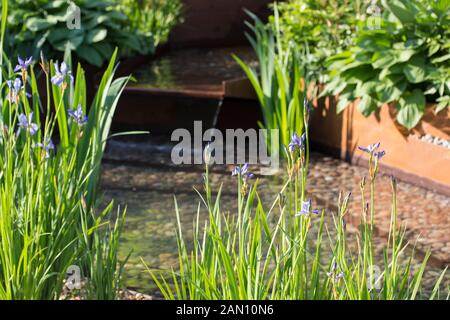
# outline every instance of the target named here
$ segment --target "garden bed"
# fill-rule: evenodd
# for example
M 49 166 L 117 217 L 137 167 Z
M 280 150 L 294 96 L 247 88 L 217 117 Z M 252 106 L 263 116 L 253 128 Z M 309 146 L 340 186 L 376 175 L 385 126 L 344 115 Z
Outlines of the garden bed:
M 385 105 L 376 113 L 366 118 L 357 110 L 357 102 L 353 103 L 340 114 L 336 114 L 336 98 L 329 97 L 325 99 L 319 99 L 315 104 L 315 110 L 312 116 L 311 135 L 314 142 L 322 148 L 332 152 L 341 158 L 359 165 L 367 162 L 364 155 L 357 151 L 357 146 L 365 146 L 376 141 L 382 141 L 384 148 L 389 151 L 383 159 L 383 172 L 393 174 L 399 178 L 442 193 L 450 194 L 450 171 L 442 169 L 450 167 L 450 151 L 448 143 L 450 136 L 450 111 L 445 110 L 436 115 L 433 112 L 434 108 L 430 104 L 426 109 L 426 113 L 420 124 L 410 132 L 395 122 L 395 107 Z

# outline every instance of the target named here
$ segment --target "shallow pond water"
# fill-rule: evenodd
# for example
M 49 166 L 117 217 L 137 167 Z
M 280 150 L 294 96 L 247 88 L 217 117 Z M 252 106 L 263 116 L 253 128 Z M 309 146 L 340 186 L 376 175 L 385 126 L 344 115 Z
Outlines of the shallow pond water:
M 212 48 L 206 50 L 202 48 L 174 49 L 140 67 L 134 74 L 137 81 L 129 84 L 131 87 L 140 88 L 152 88 L 176 90 L 192 90 L 221 91 L 223 81 L 241 78 L 245 75 L 238 63 L 234 60 L 233 55 L 235 55 L 253 66 L 256 64 L 254 51 L 251 47 L 245 46 L 236 46 L 238 47 Z

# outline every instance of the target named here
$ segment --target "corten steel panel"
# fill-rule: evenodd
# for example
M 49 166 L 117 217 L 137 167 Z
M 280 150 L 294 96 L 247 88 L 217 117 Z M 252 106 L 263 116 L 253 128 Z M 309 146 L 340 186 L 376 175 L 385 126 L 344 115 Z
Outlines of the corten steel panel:
M 261 109 L 257 100 L 244 99 L 234 98 L 225 98 L 221 107 L 216 127 L 221 130 L 225 132 L 226 129 L 241 129 L 246 130 L 251 128 L 258 129 L 258 122 L 262 122 L 262 116 Z
M 218 45 L 222 46 L 227 45 L 247 44 L 247 41 L 244 35 L 246 28 L 244 22 L 249 19 L 248 15 L 244 12 L 244 8 L 256 14 L 263 20 L 267 18 L 270 14 L 269 4 L 273 2 L 272 0 L 183 0 L 184 7 L 183 12 L 184 23 L 175 27 L 171 34 L 169 43 L 173 46 L 200 45 Z
M 365 165 L 368 161 L 365 153 L 358 151 L 357 146 L 366 146 L 372 143 L 381 142 L 382 148 L 386 153 L 381 162 L 385 173 L 392 173 L 403 179 L 446 194 L 450 194 L 450 152 L 448 148 L 419 140 L 416 136 L 427 134 L 444 139 L 450 139 L 450 110 L 434 115 L 434 106 L 427 106 L 423 121 L 413 130 L 411 135 L 395 121 L 395 107 L 384 105 L 379 112 L 366 118 L 357 111 L 357 101 L 351 105 L 340 114 L 336 115 L 336 102 L 334 98 L 316 100 L 316 107 L 312 116 L 311 137 L 316 143 L 332 150 L 340 152 L 340 157 L 350 160 L 354 163 Z
M 180 48 L 168 50 L 163 54 L 140 65 L 134 65 L 134 70 L 129 70 L 138 81 L 129 83 L 126 92 L 131 91 L 147 92 L 151 95 L 158 92 L 165 95 L 206 97 L 219 98 L 226 96 L 236 98 L 254 98 L 253 90 L 242 69 L 233 58 L 233 54 L 238 56 L 243 60 L 252 64 L 256 61 L 254 51 L 248 46 L 232 46 L 217 48 Z
M 205 129 L 211 128 L 218 113 L 220 105 L 220 100 L 207 98 L 200 98 L 155 94 L 150 97 L 148 93 L 136 92 L 126 92 L 121 97 L 114 119 L 114 130 L 147 130 L 153 133 L 169 133 L 178 128 L 184 128 L 191 130 L 195 121 L 202 121 L 203 127 Z

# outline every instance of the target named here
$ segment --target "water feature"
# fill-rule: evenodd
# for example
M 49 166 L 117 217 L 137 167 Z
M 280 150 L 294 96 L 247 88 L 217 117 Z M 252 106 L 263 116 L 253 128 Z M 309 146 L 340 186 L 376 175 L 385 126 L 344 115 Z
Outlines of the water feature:
M 160 139 L 150 143 L 146 142 L 114 141 L 107 152 L 103 175 L 103 185 L 106 199 L 116 198 L 117 203 L 128 208 L 125 228 L 120 253 L 122 259 L 132 250 L 130 259 L 126 267 L 125 282 L 126 287 L 142 292 L 153 294 L 156 288 L 147 272 L 141 259 L 151 268 L 166 269 L 177 266 L 177 246 L 175 236 L 175 221 L 174 196 L 176 196 L 182 214 L 183 232 L 189 238 L 197 211 L 199 199 L 193 187 L 202 191 L 202 166 L 175 166 L 170 163 L 168 140 Z M 439 216 L 444 220 L 448 215 L 449 198 L 405 183 L 399 183 L 399 205 L 400 219 L 409 225 L 408 239 L 414 241 L 419 232 L 426 237 L 418 244 L 419 248 L 426 248 L 438 242 L 443 243 L 442 247 L 436 247 L 431 266 L 426 274 L 428 286 L 436 278 L 443 266 L 448 265 L 450 244 L 446 237 L 447 220 L 435 225 L 433 232 L 428 232 L 421 221 L 422 212 Z M 315 153 L 312 157 L 309 189 L 317 206 L 327 208 L 327 214 L 331 215 L 339 190 L 348 191 L 355 189 L 351 207 L 352 214 L 358 214 L 359 200 L 356 189 L 359 181 L 366 169 L 349 165 L 344 162 Z M 223 183 L 223 209 L 233 213 L 235 204 L 236 183 L 234 178 L 230 176 L 231 167 L 217 166 L 212 169 L 211 180 L 214 190 L 218 190 L 219 185 Z M 383 222 L 384 214 L 390 210 L 390 193 L 388 187 L 388 177 L 380 177 L 377 199 L 377 210 L 381 224 L 380 237 L 377 241 L 377 251 L 380 257 L 384 246 Z M 260 177 L 260 194 L 267 205 L 277 194 L 283 182 L 283 177 L 281 176 Z M 411 209 L 411 195 L 416 198 L 413 217 L 408 216 Z M 205 219 L 204 209 L 200 218 Z M 356 228 L 349 228 L 349 232 L 354 232 Z M 450 281 L 449 273 L 446 282 Z

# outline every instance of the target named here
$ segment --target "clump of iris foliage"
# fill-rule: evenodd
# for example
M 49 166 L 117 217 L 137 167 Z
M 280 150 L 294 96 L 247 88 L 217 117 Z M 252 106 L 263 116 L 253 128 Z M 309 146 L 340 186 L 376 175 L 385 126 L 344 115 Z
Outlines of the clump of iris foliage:
M 48 58 L 57 58 L 68 49 L 76 53 L 77 57 L 81 60 L 95 66 L 102 66 L 108 62 L 113 52 L 115 47 L 119 47 L 119 56 L 130 56 L 150 54 L 154 52 L 156 46 L 166 41 L 169 33 L 173 26 L 178 23 L 181 10 L 179 0 L 161 1 L 149 1 L 145 3 L 139 0 L 10 0 L 11 13 L 7 20 L 10 27 L 5 48 L 9 54 L 33 55 L 36 59 L 42 50 Z M 78 17 L 79 21 L 74 20 Z
M 299 47 L 295 43 L 281 41 L 281 35 L 280 22 L 275 4 L 274 28 L 267 26 L 253 14 L 247 11 L 254 24 L 246 23 L 254 35 L 246 35 L 256 54 L 259 64 L 257 71 L 236 56 L 234 57 L 246 74 L 256 92 L 261 107 L 263 118 L 263 123 L 259 123 L 260 128 L 271 129 L 280 129 L 279 141 L 270 141 L 270 137 L 267 137 L 268 150 L 276 150 L 283 156 L 283 146 L 288 144 L 291 135 L 295 132 L 302 132 L 304 119 L 302 111 L 305 95 L 301 88 L 303 72 L 300 63 Z
M 120 95 L 129 78 L 113 79 L 117 52 L 115 51 L 99 85 L 97 93 L 88 113 L 86 103 L 86 86 L 83 69 L 78 65 L 76 72 L 72 74 L 70 58 L 61 63 L 48 61 L 42 56 L 39 62 L 29 58 L 19 58 L 17 63 L 11 64 L 0 51 L 1 81 L 0 118 L 0 299 L 59 299 L 69 270 L 80 270 L 79 279 L 71 277 L 71 285 L 76 287 L 81 279 L 87 279 L 87 298 L 112 299 L 116 297 L 119 283 L 120 267 L 116 257 L 118 240 L 123 222 L 123 215 L 119 210 L 115 225 L 108 224 L 113 208 L 112 202 L 103 210 L 99 210 L 99 189 L 100 166 L 113 114 Z M 1 47 L 3 46 L 8 8 L 8 0 L 2 0 L 2 12 Z M 38 89 L 38 75 L 46 88 L 43 95 Z
M 132 30 L 136 30 L 144 35 L 148 38 L 152 38 L 154 43 L 155 47 L 167 41 L 171 30 L 179 23 L 181 22 L 181 13 L 183 6 L 180 0 L 149 0 L 145 1 L 141 0 L 119 0 L 119 8 L 126 14 L 130 21 Z
M 314 84 L 314 96 L 337 95 L 339 99 L 336 111 L 341 112 L 354 101 L 358 100 L 358 110 L 367 117 L 388 102 L 396 106 L 398 123 L 409 129 L 414 128 L 420 121 L 426 110 L 427 102 L 435 105 L 434 112 L 438 113 L 450 106 L 449 53 L 450 45 L 449 16 L 450 0 L 384 0 L 380 1 L 318 0 L 290 0 L 274 6 L 274 13 L 270 20 L 269 26 L 274 30 L 280 30 L 278 42 L 287 43 L 294 43 L 300 47 L 300 63 L 304 69 L 304 75 L 308 82 Z M 321 92 L 321 84 L 326 84 L 326 90 Z
M 437 279 L 434 288 L 425 293 L 422 288 L 424 271 L 431 253 L 427 253 L 417 268 L 413 265 L 414 250 L 408 252 L 408 244 L 405 239 L 405 228 L 397 226 L 396 192 L 398 183 L 392 178 L 392 196 L 390 229 L 382 257 L 377 261 L 374 248 L 375 216 L 375 186 L 377 179 L 379 162 L 386 152 L 380 150 L 380 142 L 361 149 L 369 155 L 369 174 L 361 181 L 362 207 L 359 232 L 353 241 L 345 230 L 351 195 L 341 196 L 335 213 L 313 208 L 307 189 L 308 162 L 309 154 L 307 139 L 308 128 L 305 122 L 305 133 L 301 136 L 294 134 L 287 150 L 287 180 L 272 204 L 267 207 L 262 203 L 258 191 L 258 180 L 252 183 L 252 175 L 247 164 L 232 171 L 237 183 L 237 212 L 231 213 L 221 205 L 221 189 L 214 195 L 210 186 L 207 165 L 205 174 L 204 194 L 198 193 L 201 199 L 193 232 L 193 243 L 185 243 L 176 200 L 177 234 L 179 265 L 176 270 L 166 271 L 149 270 L 156 284 L 166 299 L 330 299 L 334 300 L 361 299 L 392 299 L 449 298 L 450 290 L 443 293 L 439 286 L 447 270 Z M 209 212 L 207 221 L 200 221 L 201 206 Z M 366 188 L 370 188 L 370 199 L 365 198 Z M 351 242 L 356 243 L 356 250 L 351 249 Z M 334 230 L 329 225 L 330 219 Z

